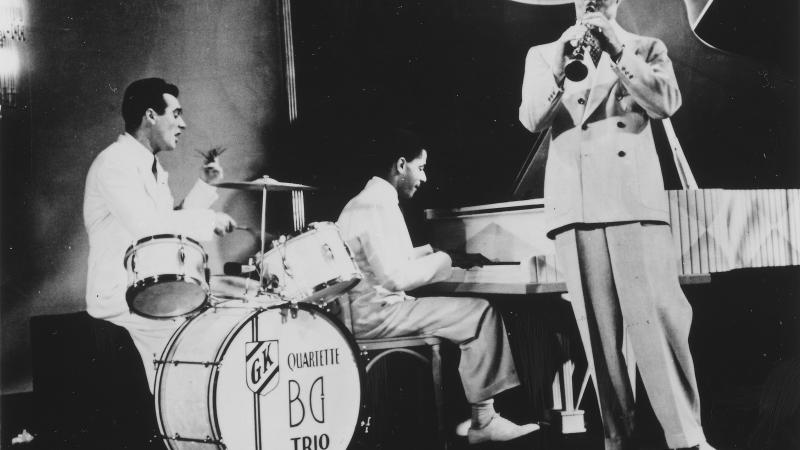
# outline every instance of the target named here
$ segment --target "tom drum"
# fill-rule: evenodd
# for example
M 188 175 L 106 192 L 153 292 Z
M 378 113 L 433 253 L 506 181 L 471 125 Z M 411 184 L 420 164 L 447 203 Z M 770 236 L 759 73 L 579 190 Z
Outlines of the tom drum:
M 125 255 L 124 262 L 128 275 L 128 285 L 126 293 L 126 300 L 131 310 L 141 315 L 152 318 L 169 318 L 181 316 L 196 311 L 205 305 L 209 290 L 207 264 L 207 254 L 198 242 L 186 236 L 165 234 L 145 237 L 139 240 L 128 248 Z
M 336 225 L 329 222 L 317 222 L 309 224 L 305 231 L 285 241 L 275 243 L 273 249 L 266 253 L 262 259 L 262 270 L 265 270 L 266 289 L 291 301 L 324 303 L 335 298 L 355 286 L 361 280 L 362 275 Z

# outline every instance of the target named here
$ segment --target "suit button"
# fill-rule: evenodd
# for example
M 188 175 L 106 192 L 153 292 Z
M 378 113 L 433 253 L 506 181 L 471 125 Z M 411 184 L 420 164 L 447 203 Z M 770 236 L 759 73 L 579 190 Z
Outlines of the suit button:
M 581 127 L 582 130 L 586 130 L 588 129 L 588 125 L 587 124 L 583 124 Z
M 579 98 L 578 101 L 578 103 L 582 105 L 586 103 L 585 99 L 583 98 Z
M 626 156 L 626 152 L 624 151 L 619 151 L 618 154 L 619 157 L 623 157 Z
M 620 121 L 621 122 L 617 122 L 617 127 L 620 128 L 625 128 L 625 123 L 624 123 Z

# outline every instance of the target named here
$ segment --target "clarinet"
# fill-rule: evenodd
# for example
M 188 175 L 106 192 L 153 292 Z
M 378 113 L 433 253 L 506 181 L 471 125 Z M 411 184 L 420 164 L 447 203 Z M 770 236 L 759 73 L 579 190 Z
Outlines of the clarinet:
M 566 78 L 574 82 L 580 81 L 586 78 L 588 74 L 588 69 L 582 61 L 586 46 L 594 47 L 599 44 L 587 26 L 587 29 L 574 48 L 565 67 L 565 74 Z M 585 6 L 585 13 L 596 12 L 597 10 L 596 0 L 588 0 Z

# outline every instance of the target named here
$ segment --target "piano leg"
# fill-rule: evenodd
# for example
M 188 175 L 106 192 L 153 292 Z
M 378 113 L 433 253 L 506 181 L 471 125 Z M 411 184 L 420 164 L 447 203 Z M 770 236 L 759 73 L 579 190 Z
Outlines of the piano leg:
M 564 434 L 573 434 L 586 432 L 584 416 L 584 411 L 579 409 L 580 399 L 576 402 L 574 398 L 573 379 L 575 365 L 572 360 L 567 360 L 559 370 L 553 382 L 553 409 L 558 411 L 560 419 L 561 432 Z M 581 391 L 581 397 L 587 381 L 585 378 L 583 384 Z
M 561 434 L 572 434 L 586 432 L 584 413 L 580 408 L 586 388 L 592 375 L 592 369 L 591 364 L 585 371 L 577 399 L 574 396 L 573 378 L 575 373 L 575 363 L 571 360 L 567 360 L 563 364 L 553 381 L 553 410 L 558 411 L 561 419 Z M 623 333 L 623 355 L 626 362 L 628 374 L 633 391 L 634 399 L 636 394 L 636 360 L 630 340 L 627 333 Z M 568 293 L 561 296 L 564 300 L 569 301 Z

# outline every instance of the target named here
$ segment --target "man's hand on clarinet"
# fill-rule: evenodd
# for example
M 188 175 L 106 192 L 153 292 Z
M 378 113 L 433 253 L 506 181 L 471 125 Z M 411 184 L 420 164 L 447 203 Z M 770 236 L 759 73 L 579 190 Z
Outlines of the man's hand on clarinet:
M 565 30 L 557 41 L 559 43 L 556 47 L 555 58 L 553 62 L 553 72 L 557 79 L 563 80 L 564 76 L 564 69 L 568 59 L 571 54 L 573 49 L 578 45 L 587 29 L 584 25 L 578 23 L 571 26 Z
M 617 56 L 621 52 L 623 47 L 610 20 L 602 12 L 587 12 L 581 19 L 580 24 L 592 30 L 592 34 L 597 40 L 601 49 L 613 57 Z

